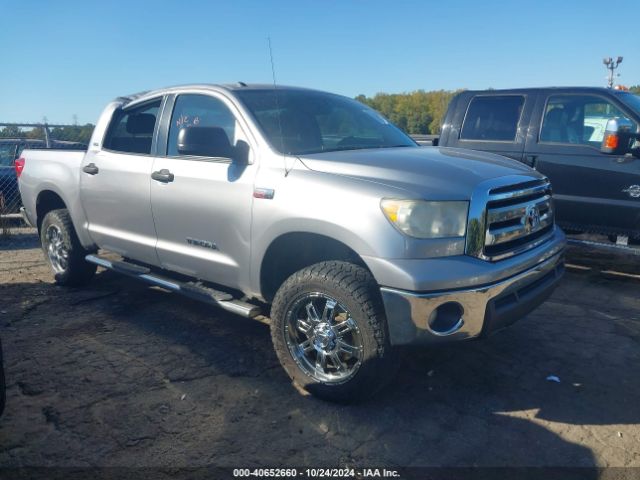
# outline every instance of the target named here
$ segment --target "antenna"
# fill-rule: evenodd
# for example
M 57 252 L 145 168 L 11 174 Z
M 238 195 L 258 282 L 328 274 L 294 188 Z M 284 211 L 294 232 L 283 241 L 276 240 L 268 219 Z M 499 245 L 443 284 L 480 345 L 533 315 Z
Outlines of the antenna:
M 288 169 L 286 163 L 286 155 L 284 151 L 284 138 L 281 119 L 281 111 L 279 101 L 279 95 L 277 90 L 277 86 L 273 56 L 271 40 L 270 36 L 267 38 L 268 42 L 270 57 L 274 90 L 276 102 L 276 107 L 278 111 L 278 124 L 280 136 L 280 149 L 282 153 L 283 157 L 283 161 L 285 172 L 285 177 L 287 177 L 291 169 Z
M 271 39 L 272 38 L 268 37 L 268 44 L 269 48 L 270 58 L 272 73 L 274 88 L 277 88 L 276 83 L 275 69 L 274 64 L 272 48 Z

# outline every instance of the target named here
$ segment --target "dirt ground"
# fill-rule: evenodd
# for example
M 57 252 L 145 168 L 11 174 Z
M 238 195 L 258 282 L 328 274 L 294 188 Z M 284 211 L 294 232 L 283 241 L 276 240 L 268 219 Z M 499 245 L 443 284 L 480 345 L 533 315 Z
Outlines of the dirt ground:
M 379 466 L 640 466 L 640 275 L 640 256 L 601 254 L 571 248 L 567 262 L 574 264 L 551 299 L 516 325 L 490 338 L 433 350 L 405 350 L 401 372 L 391 387 L 363 406 L 338 406 L 298 394 L 277 362 L 266 326 L 103 271 L 84 289 L 55 287 L 34 234 L 20 233 L 0 241 L 0 331 L 4 348 L 7 383 L 7 409 L 0 423 L 0 466 L 183 466 L 216 465 L 249 467 L 374 465 Z M 629 275 L 602 273 L 602 269 L 622 271 Z M 546 378 L 557 375 L 559 383 Z

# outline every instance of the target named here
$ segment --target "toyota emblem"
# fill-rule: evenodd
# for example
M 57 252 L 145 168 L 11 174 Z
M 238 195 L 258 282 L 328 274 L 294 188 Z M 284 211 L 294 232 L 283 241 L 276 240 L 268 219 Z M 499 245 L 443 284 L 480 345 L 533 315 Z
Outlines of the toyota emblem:
M 523 219 L 524 226 L 528 233 L 537 229 L 540 225 L 540 212 L 537 206 L 529 206 L 526 208 L 525 215 Z

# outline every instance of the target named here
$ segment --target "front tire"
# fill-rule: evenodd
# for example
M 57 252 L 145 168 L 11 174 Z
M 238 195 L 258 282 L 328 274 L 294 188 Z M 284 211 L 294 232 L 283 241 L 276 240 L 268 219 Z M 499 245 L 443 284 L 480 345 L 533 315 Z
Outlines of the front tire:
M 48 262 L 54 273 L 54 277 L 57 284 L 67 286 L 77 286 L 82 285 L 89 281 L 96 272 L 97 266 L 85 261 L 85 256 L 91 252 L 83 248 L 78 239 L 69 214 L 66 209 L 57 209 L 47 213 L 42 222 L 40 232 L 41 244 Z
M 384 310 L 376 282 L 366 269 L 348 262 L 332 261 L 316 264 L 299 271 L 287 279 L 277 292 L 272 308 L 271 336 L 278 357 L 285 370 L 296 384 L 317 397 L 342 403 L 349 403 L 361 400 L 372 395 L 389 382 L 395 370 L 397 359 L 389 343 Z

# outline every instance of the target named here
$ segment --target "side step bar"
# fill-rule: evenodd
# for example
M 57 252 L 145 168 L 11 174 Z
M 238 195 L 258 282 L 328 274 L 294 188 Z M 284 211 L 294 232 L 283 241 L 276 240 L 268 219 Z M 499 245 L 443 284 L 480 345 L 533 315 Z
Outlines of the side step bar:
M 255 305 L 235 299 L 228 293 L 216 290 L 195 282 L 182 282 L 152 273 L 148 268 L 127 262 L 109 260 L 90 254 L 85 257 L 86 261 L 102 267 L 168 290 L 184 295 L 190 298 L 211 304 L 238 315 L 248 318 L 254 318 L 261 314 L 260 308 Z
M 583 240 L 568 238 L 566 242 L 570 245 L 573 245 L 586 247 L 603 250 L 628 254 L 633 255 L 640 255 L 640 248 L 636 248 L 625 245 L 592 241 L 587 240 Z

